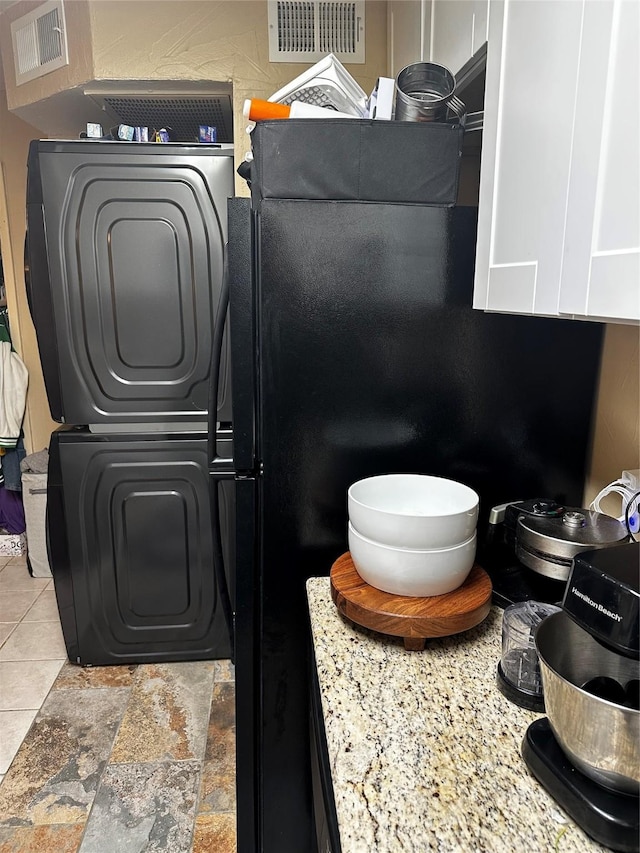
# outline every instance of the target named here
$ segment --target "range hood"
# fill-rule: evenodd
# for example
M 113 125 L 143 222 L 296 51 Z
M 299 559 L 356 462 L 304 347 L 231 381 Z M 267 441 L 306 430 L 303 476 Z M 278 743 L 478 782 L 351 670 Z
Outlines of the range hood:
M 172 128 L 176 141 L 185 142 L 195 142 L 198 138 L 198 129 L 201 124 L 217 127 L 217 142 L 231 143 L 233 139 L 232 83 L 206 81 L 124 80 L 94 81 L 84 88 L 84 95 L 92 100 L 105 114 L 102 124 L 105 132 L 114 125 L 123 124 L 153 128 Z

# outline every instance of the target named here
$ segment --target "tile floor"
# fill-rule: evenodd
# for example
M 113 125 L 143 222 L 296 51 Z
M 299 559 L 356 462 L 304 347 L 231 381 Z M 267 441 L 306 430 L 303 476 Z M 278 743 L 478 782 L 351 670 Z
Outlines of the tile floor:
M 0 777 L 0 853 L 142 853 L 146 851 L 173 853 L 229 853 L 235 851 L 235 756 L 234 671 L 229 660 L 111 667 L 80 668 L 67 662 L 51 580 L 30 578 L 23 558 L 0 558 Z

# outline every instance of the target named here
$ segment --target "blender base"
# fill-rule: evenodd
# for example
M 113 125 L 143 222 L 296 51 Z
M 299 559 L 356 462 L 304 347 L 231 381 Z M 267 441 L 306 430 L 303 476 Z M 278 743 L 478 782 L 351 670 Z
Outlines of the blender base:
M 544 698 L 542 693 L 536 694 L 512 684 L 505 675 L 500 661 L 497 667 L 496 684 L 501 693 L 508 699 L 521 707 L 541 713 L 545 712 Z
M 640 832 L 639 797 L 611 791 L 602 787 L 577 770 L 562 751 L 551 729 L 548 718 L 535 720 L 528 728 L 522 744 L 522 755 L 530 771 L 553 798 L 587 835 L 610 849 L 624 853 L 640 853 Z

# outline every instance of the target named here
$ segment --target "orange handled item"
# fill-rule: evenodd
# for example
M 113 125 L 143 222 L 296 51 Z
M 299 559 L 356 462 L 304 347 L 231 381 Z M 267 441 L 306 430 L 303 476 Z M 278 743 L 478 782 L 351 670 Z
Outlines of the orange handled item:
M 255 121 L 273 119 L 284 119 L 289 118 L 291 110 L 290 106 L 274 102 L 254 98 L 245 100 L 244 104 L 243 113 L 244 117 L 251 121 Z
M 243 112 L 244 117 L 254 122 L 262 120 L 273 119 L 300 118 L 321 118 L 325 119 L 346 118 L 358 118 L 356 116 L 336 111 L 332 109 L 318 106 L 298 101 L 294 101 L 289 105 L 257 99 L 245 100 Z

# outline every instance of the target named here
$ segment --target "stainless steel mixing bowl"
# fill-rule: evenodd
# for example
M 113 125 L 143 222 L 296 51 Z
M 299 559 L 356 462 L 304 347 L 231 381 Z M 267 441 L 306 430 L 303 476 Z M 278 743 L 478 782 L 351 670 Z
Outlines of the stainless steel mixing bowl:
M 598 677 L 613 679 L 623 687 L 639 677 L 640 663 L 607 650 L 562 611 L 545 619 L 538 628 L 536 635 L 536 647 L 540 661 L 546 712 L 552 729 L 560 746 L 577 769 L 606 788 L 636 795 L 640 789 L 640 711 L 609 701 L 584 690 L 582 686 Z

